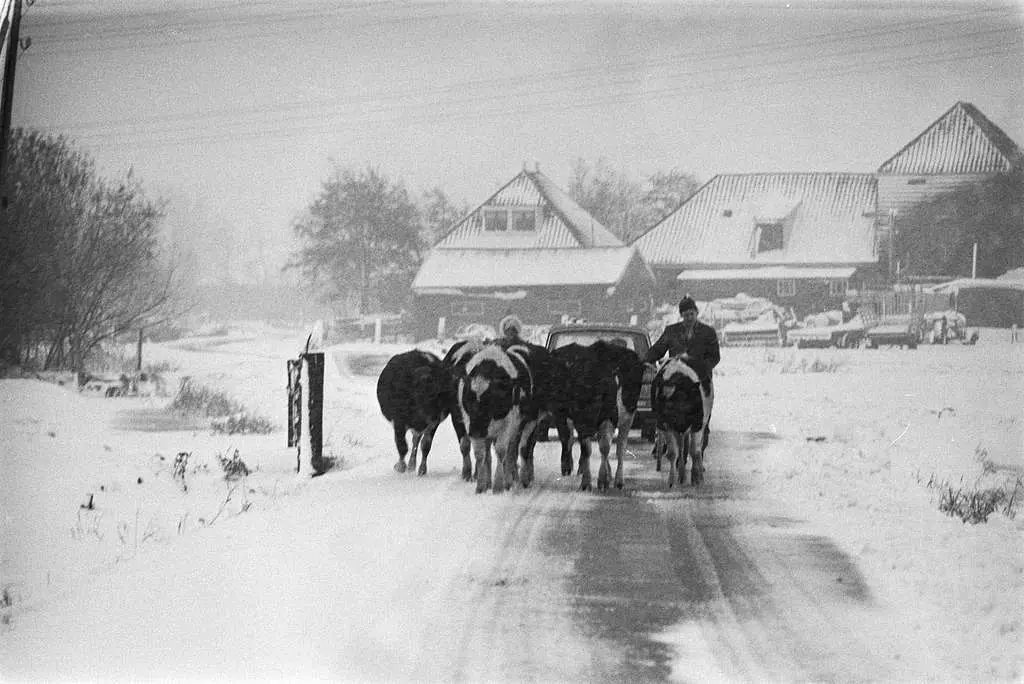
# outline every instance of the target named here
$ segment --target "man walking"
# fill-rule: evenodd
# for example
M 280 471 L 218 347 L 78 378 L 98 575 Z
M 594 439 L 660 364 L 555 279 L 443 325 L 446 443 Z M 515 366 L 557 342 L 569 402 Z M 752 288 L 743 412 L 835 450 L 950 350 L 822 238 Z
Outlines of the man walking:
M 648 351 L 644 358 L 646 364 L 657 364 L 666 353 L 671 357 L 686 354 L 703 362 L 707 370 L 707 375 L 700 378 L 703 383 L 707 383 L 713 402 L 714 394 L 712 369 L 720 362 L 720 347 L 715 329 L 697 320 L 698 310 L 695 300 L 688 294 L 679 303 L 680 322 L 667 326 L 660 337 Z M 657 439 L 651 454 L 656 456 L 660 446 Z M 706 448 L 709 432 L 708 428 L 704 433 L 703 443 Z
M 667 352 L 669 356 L 677 356 L 686 353 L 691 357 L 701 360 L 707 367 L 709 376 L 707 380 L 711 381 L 711 371 L 720 362 L 720 350 L 716 330 L 698 320 L 698 308 L 693 298 L 687 295 L 679 303 L 679 310 L 682 320 L 665 328 L 661 336 L 649 350 L 643 360 L 647 363 L 657 363 Z

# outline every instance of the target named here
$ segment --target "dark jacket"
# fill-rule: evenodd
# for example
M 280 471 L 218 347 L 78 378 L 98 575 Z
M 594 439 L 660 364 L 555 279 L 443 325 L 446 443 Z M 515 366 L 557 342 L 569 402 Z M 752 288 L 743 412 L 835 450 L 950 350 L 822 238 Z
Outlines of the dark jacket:
M 692 335 L 688 338 L 685 331 L 685 324 L 681 322 L 667 326 L 661 336 L 649 350 L 645 356 L 645 362 L 653 363 L 659 360 L 667 353 L 671 356 L 681 355 L 685 352 L 691 356 L 701 360 L 707 365 L 709 373 L 720 362 L 720 350 L 716 330 L 698 320 L 694 323 Z

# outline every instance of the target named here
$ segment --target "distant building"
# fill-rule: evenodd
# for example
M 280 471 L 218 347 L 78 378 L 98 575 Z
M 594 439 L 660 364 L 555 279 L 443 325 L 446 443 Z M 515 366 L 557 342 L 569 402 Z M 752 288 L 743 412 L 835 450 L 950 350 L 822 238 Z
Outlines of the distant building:
M 687 292 L 702 300 L 745 294 L 767 298 L 779 305 L 792 306 L 798 315 L 841 306 L 850 285 L 879 278 L 875 231 L 876 185 L 874 174 L 826 173 L 757 173 L 718 175 L 634 243 L 657 277 L 659 298 L 673 302 Z
M 417 338 L 436 335 L 440 319 L 444 319 L 445 334 L 452 335 L 468 324 L 486 324 L 494 327 L 506 313 L 515 313 L 527 326 L 558 323 L 565 317 L 611 322 L 646 321 L 650 311 L 654 278 L 635 247 L 625 245 L 538 170 L 524 170 L 460 221 L 432 248 L 413 281 Z

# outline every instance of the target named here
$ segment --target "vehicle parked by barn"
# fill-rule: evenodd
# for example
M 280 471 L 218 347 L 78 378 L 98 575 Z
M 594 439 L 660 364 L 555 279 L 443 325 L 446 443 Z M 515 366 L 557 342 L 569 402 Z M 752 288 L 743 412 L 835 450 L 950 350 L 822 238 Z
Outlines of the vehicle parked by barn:
M 801 348 L 825 348 L 829 347 L 844 348 L 857 348 L 864 338 L 867 326 L 863 317 L 857 313 L 844 323 L 842 311 L 834 310 L 806 317 L 802 326 L 787 331 L 786 339 L 788 344 Z
M 872 349 L 882 346 L 897 346 L 901 348 L 916 349 L 924 339 L 923 320 L 921 314 L 898 314 L 884 316 L 864 332 L 865 346 Z

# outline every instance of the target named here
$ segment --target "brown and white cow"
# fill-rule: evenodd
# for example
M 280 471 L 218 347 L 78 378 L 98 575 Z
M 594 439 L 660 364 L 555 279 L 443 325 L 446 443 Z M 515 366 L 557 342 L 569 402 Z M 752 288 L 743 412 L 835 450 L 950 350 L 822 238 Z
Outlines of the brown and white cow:
M 561 379 L 550 353 L 543 347 L 526 343 L 517 343 L 505 348 L 497 344 L 489 344 L 473 355 L 466 366 L 466 374 L 458 381 L 458 401 L 471 443 L 476 463 L 476 491 L 480 493 L 492 488 L 496 494 L 508 490 L 517 479 L 527 488 L 531 483 L 534 473 L 531 450 L 524 449 L 524 462 L 522 472 L 518 469 L 519 446 L 522 436 L 532 434 L 540 418 L 552 401 Z M 492 481 L 490 445 L 492 441 L 496 457 Z
M 567 377 L 561 402 L 554 415 L 562 447 L 561 458 L 563 476 L 572 473 L 572 438 L 569 420 L 578 435 L 580 446 L 579 472 L 581 476 L 581 490 L 589 490 L 591 486 L 590 457 L 592 439 L 597 438 L 601 456 L 597 482 L 597 490 L 607 490 L 612 480 L 609 457 L 612 439 L 615 432 L 617 465 L 614 478 L 615 487 L 622 489 L 623 485 L 623 462 L 629 431 L 632 425 L 643 382 L 644 366 L 638 354 L 625 347 L 600 340 L 589 346 L 570 344 L 553 351 L 554 357 L 565 364 Z
M 703 482 L 705 469 L 703 459 L 707 431 L 712 411 L 714 398 L 707 367 L 702 361 L 684 355 L 671 358 L 659 368 L 652 382 L 651 393 L 652 406 L 657 422 L 658 438 L 666 448 L 669 465 L 668 487 L 684 482 L 686 458 L 688 453 L 692 461 L 691 470 L 691 484 L 695 486 Z
M 419 476 L 427 473 L 427 458 L 437 426 L 446 419 L 453 403 L 454 391 L 450 376 L 437 356 L 423 350 L 412 350 L 393 356 L 387 363 L 379 376 L 377 386 L 377 398 L 383 415 L 392 424 L 398 459 L 394 467 L 397 472 L 405 472 L 407 468 L 405 460 L 409 454 L 409 468 L 415 469 L 417 464 L 417 449 L 421 449 L 422 457 L 418 471 Z M 406 440 L 406 432 L 412 430 L 412 448 L 410 453 Z

